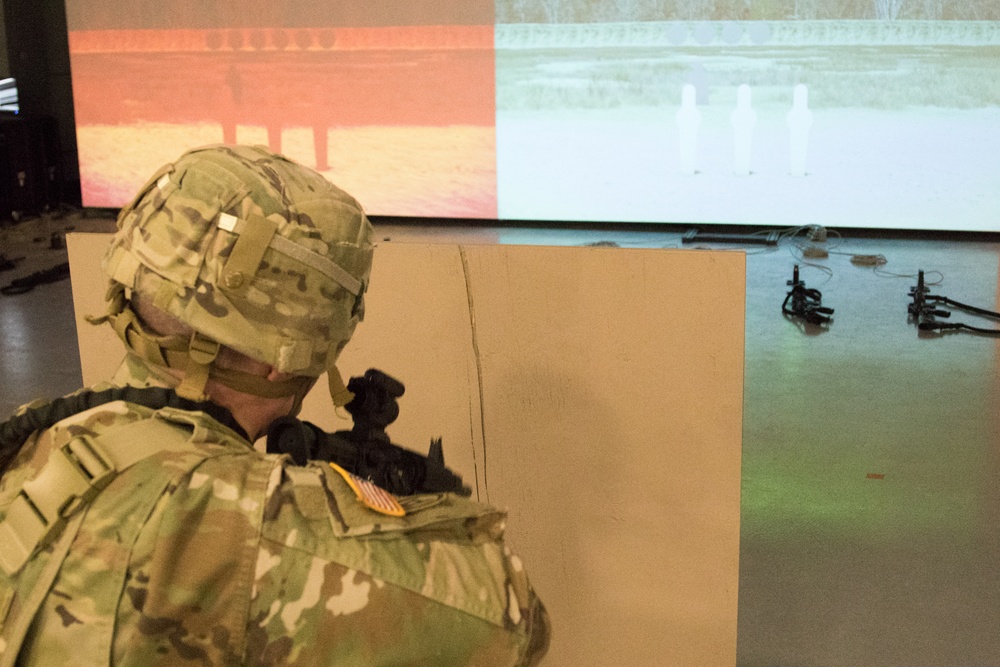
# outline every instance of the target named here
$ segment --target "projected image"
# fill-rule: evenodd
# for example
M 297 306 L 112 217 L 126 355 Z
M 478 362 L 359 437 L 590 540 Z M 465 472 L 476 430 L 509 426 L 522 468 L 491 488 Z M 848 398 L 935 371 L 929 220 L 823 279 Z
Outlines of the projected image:
M 583 221 L 625 221 L 1000 231 L 1000 5 L 993 0 L 522 0 L 246 0 L 142 0 L 124 4 L 108 0 L 66 0 L 84 206 L 120 207 L 155 167 L 193 146 L 211 143 L 263 143 L 315 168 L 360 198 L 371 214 L 424 217 Z
M 620 0 L 601 4 L 579 0 L 496 0 L 498 213 L 502 219 L 666 222 L 927 229 L 1000 230 L 1000 6 L 992 0 Z
M 235 1 L 141 0 L 124 4 L 113 0 L 67 0 L 72 75 L 84 206 L 122 207 L 154 169 L 191 147 L 213 143 L 264 144 L 322 172 L 358 198 L 370 214 L 493 218 L 497 217 L 492 0 L 353 0 L 335 3 L 306 0 Z

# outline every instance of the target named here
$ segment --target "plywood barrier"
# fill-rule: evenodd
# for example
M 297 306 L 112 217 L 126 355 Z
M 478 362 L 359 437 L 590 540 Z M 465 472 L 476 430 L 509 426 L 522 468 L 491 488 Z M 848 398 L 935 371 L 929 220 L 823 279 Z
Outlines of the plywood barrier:
M 554 639 L 547 665 L 735 665 L 736 653 L 745 276 L 745 257 L 741 253 L 648 249 L 385 243 L 377 248 L 366 319 L 340 360 L 345 377 L 378 366 L 406 383 L 399 420 L 388 430 L 394 441 L 424 451 L 431 437 L 444 437 L 446 461 L 469 481 L 480 499 L 510 510 L 509 541 L 523 560 L 554 621 Z M 102 311 L 103 280 L 97 267 L 108 235 L 73 234 L 68 239 L 84 377 L 88 384 L 111 375 L 122 351 L 111 329 L 88 326 L 81 316 Z M 319 389 L 307 398 L 302 417 L 332 430 L 350 426 L 335 416 Z

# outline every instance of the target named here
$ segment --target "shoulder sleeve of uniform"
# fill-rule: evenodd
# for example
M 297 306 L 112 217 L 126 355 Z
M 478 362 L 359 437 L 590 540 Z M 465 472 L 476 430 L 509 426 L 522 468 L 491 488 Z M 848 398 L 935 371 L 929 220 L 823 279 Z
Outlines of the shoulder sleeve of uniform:
M 0 480 L 0 515 L 5 514 L 7 508 L 20 491 L 24 483 L 35 476 L 45 463 L 48 458 L 52 440 L 49 431 L 33 433 L 21 446 L 6 472 Z
M 323 485 L 331 503 L 335 506 L 340 516 L 340 525 L 333 528 L 337 535 L 375 537 L 399 532 L 410 533 L 429 531 L 437 533 L 450 533 L 452 537 L 473 539 L 477 541 L 499 539 L 503 533 L 506 514 L 488 505 L 476 502 L 451 493 L 423 494 L 405 497 L 393 498 L 403 510 L 402 516 L 395 516 L 372 507 L 373 503 L 363 501 L 355 484 L 332 466 L 316 462 L 315 468 L 321 471 Z
M 506 515 L 495 508 L 451 494 L 427 494 L 398 498 L 407 514 L 393 517 L 374 510 L 361 503 L 348 480 L 325 464 L 317 462 L 304 467 L 278 465 L 269 487 L 262 542 L 255 585 L 258 595 L 254 603 L 266 621 L 259 630 L 276 640 L 283 633 L 297 634 L 306 623 L 328 624 L 331 637 L 357 633 L 358 642 L 367 641 L 374 628 L 404 620 L 419 629 L 419 643 L 435 650 L 467 644 L 470 652 L 463 661 L 429 660 L 426 664 L 535 664 L 548 647 L 549 623 L 545 610 L 531 587 L 522 563 L 503 541 Z M 309 600 L 308 611 L 299 606 Z
M 280 524 L 290 530 L 296 522 L 326 522 L 333 537 L 363 537 L 371 539 L 389 538 L 419 532 L 428 532 L 476 541 L 495 540 L 503 536 L 506 514 L 498 509 L 450 493 L 426 494 L 397 498 L 381 491 L 402 509 L 401 517 L 381 510 L 361 498 L 356 484 L 324 462 L 314 462 L 307 466 L 296 466 L 289 463 L 277 469 L 269 487 L 265 522 Z

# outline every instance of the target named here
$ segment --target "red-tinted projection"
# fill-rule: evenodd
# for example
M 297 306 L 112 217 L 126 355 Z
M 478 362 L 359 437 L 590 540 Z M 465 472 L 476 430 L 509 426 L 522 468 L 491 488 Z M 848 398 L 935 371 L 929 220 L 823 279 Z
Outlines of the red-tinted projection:
M 264 144 L 318 170 L 357 197 L 371 214 L 429 217 L 496 218 L 497 209 L 492 3 L 466 2 L 448 16 L 413 12 L 413 3 L 371 2 L 363 12 L 359 2 L 337 3 L 336 9 L 296 8 L 296 0 L 246 3 L 240 11 L 189 11 L 190 2 L 137 2 L 109 13 L 101 0 L 69 0 L 70 48 L 84 206 L 119 208 L 157 167 L 192 147 L 213 143 Z M 419 16 L 435 25 L 405 24 Z

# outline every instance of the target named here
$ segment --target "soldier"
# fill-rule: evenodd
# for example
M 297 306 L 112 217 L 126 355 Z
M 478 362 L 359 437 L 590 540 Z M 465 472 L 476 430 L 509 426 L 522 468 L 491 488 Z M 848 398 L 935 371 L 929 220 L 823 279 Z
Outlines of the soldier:
M 537 664 L 548 647 L 549 625 L 544 608 L 529 585 L 522 564 L 503 543 L 504 514 L 449 492 L 393 497 L 322 461 L 297 466 L 285 455 L 260 453 L 251 446 L 275 418 L 294 414 L 319 375 L 328 371 L 334 404 L 351 400 L 334 363 L 362 316 L 373 251 L 372 229 L 358 202 L 316 173 L 262 148 L 213 146 L 192 151 L 156 173 L 118 217 L 118 230 L 102 264 L 111 281 L 107 316 L 129 353 L 112 382 L 26 411 L 0 427 L 0 665 L 27 665 L 501 665 Z

